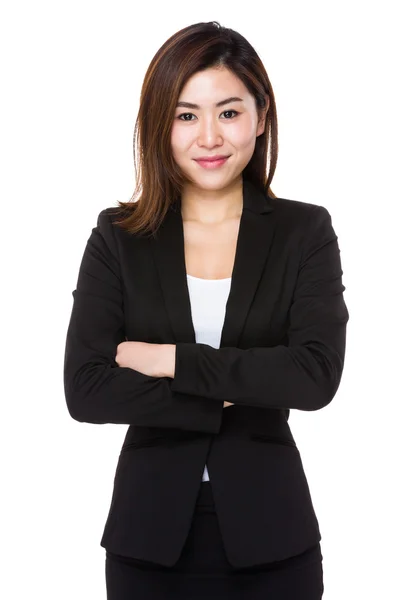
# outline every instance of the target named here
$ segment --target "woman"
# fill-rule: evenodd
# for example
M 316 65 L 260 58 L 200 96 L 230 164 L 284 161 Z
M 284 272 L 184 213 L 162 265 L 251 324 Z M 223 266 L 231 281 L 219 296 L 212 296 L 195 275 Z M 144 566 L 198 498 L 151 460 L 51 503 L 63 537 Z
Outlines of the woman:
M 319 527 L 299 451 L 288 424 L 290 409 L 313 411 L 326 406 L 336 394 L 343 368 L 348 311 L 344 301 L 340 252 L 329 212 L 322 206 L 275 197 L 269 187 L 277 161 L 277 116 L 271 84 L 256 52 L 243 36 L 214 22 L 189 26 L 170 37 L 153 58 L 144 81 L 136 129 L 135 157 L 139 156 L 135 200 L 102 210 L 85 248 L 79 272 L 65 348 L 64 383 L 69 413 L 80 422 L 129 424 L 116 469 L 112 499 L 101 542 L 106 551 L 107 599 L 160 598 L 266 598 L 320 600 L 324 589 Z

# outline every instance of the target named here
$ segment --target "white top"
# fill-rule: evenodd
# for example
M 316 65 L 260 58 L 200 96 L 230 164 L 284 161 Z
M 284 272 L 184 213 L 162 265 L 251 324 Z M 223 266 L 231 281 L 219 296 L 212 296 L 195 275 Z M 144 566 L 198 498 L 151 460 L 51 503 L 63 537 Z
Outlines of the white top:
M 205 279 L 192 276 L 187 273 L 187 281 L 190 300 L 193 325 L 195 332 L 196 343 L 201 343 L 209 345 L 215 348 L 219 348 L 226 308 L 231 282 L 231 277 L 222 279 Z M 202 481 L 209 481 L 209 476 L 206 464 L 202 477 Z

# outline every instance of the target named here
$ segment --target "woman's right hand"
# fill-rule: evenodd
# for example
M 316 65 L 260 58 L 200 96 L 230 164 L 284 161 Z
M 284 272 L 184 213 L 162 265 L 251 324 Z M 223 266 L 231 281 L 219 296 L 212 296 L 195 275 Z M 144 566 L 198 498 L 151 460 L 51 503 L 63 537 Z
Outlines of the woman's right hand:
M 224 401 L 224 407 L 231 406 L 235 404 L 233 403 L 229 403 L 231 402 Z

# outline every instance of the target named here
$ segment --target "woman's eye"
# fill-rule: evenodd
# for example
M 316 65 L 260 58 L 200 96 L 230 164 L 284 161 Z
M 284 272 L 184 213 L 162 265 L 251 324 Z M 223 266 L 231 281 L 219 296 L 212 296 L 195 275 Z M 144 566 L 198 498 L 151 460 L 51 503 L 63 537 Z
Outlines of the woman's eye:
M 188 121 L 193 120 L 191 119 L 182 119 L 182 117 L 185 117 L 189 115 L 192 116 L 196 116 L 192 113 L 181 113 L 177 118 L 181 120 Z M 231 113 L 235 113 L 235 116 L 239 114 L 239 112 L 234 110 L 227 110 L 220 114 Z M 234 117 L 229 118 L 231 119 L 224 119 L 226 120 L 230 120 L 234 118 Z

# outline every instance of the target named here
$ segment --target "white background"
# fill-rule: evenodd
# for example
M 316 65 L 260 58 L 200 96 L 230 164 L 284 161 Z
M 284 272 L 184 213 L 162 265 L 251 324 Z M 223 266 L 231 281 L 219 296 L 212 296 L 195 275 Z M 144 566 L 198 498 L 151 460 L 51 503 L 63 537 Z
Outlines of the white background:
M 279 158 L 272 188 L 276 196 L 323 205 L 330 211 L 341 249 L 346 304 L 350 312 L 345 366 L 339 391 L 330 405 L 317 412 L 291 411 L 290 425 L 299 446 L 322 533 L 325 600 L 414 599 L 414 559 L 414 357 L 413 240 L 415 97 L 413 88 L 414 22 L 410 18 L 410 2 L 337 1 L 236 3 L 99 2 L 84 0 L 67 2 L 13 2 L 1 10 L 1 156 L 2 379 L 1 455 L 2 463 L 0 596 L 6 600 L 29 598 L 96 600 L 105 598 L 104 550 L 99 543 L 109 506 L 118 452 L 128 426 L 80 424 L 68 416 L 63 389 L 63 356 L 65 339 L 82 252 L 100 211 L 132 196 L 134 177 L 132 142 L 142 80 L 151 58 L 166 39 L 181 28 L 200 21 L 214 20 L 243 34 L 257 50 L 269 74 L 276 98 L 279 127 Z

